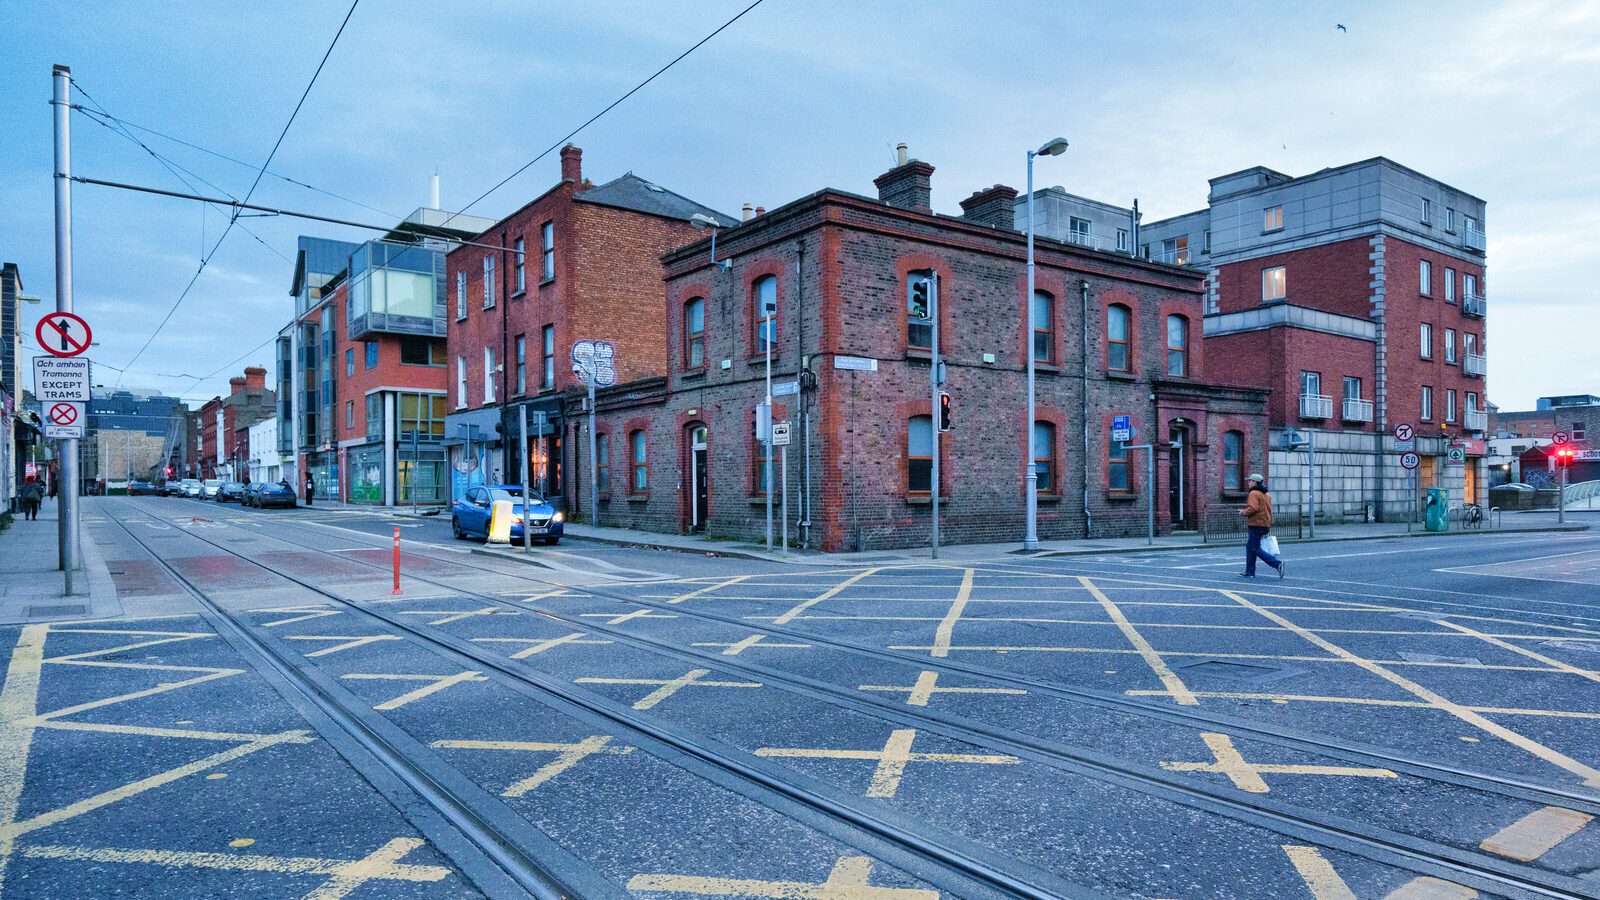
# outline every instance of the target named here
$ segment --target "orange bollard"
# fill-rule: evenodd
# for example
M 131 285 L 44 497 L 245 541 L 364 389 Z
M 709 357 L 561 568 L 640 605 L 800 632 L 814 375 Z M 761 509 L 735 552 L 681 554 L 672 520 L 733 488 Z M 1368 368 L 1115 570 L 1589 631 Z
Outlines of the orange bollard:
M 399 595 L 403 593 L 400 586 L 400 531 L 399 527 L 394 527 L 393 532 L 393 588 L 391 592 L 392 595 Z

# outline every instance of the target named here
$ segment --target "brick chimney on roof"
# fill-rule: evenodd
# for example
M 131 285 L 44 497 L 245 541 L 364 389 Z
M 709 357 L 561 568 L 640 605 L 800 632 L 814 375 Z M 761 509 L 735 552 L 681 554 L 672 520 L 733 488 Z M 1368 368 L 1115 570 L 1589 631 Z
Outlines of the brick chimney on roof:
M 1013 187 L 997 184 L 989 188 L 976 192 L 960 204 L 963 210 L 963 218 L 993 227 L 1010 231 L 1016 229 L 1015 220 L 1015 203 L 1018 193 Z
M 582 184 L 581 161 L 582 149 L 570 143 L 562 147 L 560 152 L 561 170 L 561 181 L 576 184 Z
M 897 146 L 897 166 L 874 180 L 881 201 L 892 206 L 931 214 L 931 175 L 935 169 L 931 164 L 907 157 L 905 143 Z
M 230 389 L 230 395 L 235 395 L 245 390 L 246 380 L 243 376 L 235 376 L 229 379 Z
M 244 374 L 245 384 L 247 388 L 258 389 L 265 389 L 266 368 L 258 366 L 252 366 L 244 369 Z

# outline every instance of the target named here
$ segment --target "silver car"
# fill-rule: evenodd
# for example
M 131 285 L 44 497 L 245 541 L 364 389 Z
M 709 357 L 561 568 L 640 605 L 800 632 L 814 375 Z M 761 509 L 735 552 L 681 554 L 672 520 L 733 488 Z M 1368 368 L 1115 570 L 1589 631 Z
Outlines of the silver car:
M 181 483 L 181 496 L 189 498 L 197 498 L 201 496 L 203 489 L 202 483 L 196 479 L 184 479 Z
M 202 487 L 200 495 L 200 499 L 210 500 L 214 500 L 223 482 L 218 479 L 208 479 L 202 482 Z

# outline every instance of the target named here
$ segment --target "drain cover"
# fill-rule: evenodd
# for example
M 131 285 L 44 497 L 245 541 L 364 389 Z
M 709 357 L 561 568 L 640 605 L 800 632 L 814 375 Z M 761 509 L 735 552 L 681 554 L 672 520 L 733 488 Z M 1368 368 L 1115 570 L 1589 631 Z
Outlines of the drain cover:
M 75 604 L 64 604 L 62 605 L 29 605 L 27 615 L 31 617 L 81 616 L 87 614 L 88 610 L 87 606 Z
M 1180 671 L 1189 674 L 1227 678 L 1233 680 L 1258 683 L 1286 678 L 1299 673 L 1297 669 L 1216 659 L 1209 659 L 1180 667 Z
M 1542 641 L 1541 644 L 1552 648 L 1600 653 L 1600 644 L 1583 641 L 1555 639 Z
M 1476 658 L 1439 655 L 1406 651 L 1399 652 L 1401 658 L 1411 662 L 1424 663 L 1443 663 L 1456 664 L 1477 667 L 1482 667 L 1483 663 Z

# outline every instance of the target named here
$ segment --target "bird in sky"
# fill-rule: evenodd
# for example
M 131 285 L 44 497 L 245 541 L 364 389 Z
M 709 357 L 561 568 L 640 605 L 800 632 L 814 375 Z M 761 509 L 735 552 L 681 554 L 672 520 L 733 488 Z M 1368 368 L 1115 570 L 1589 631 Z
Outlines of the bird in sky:
M 1336 24 L 1336 28 L 1341 31 L 1348 33 L 1347 27 L 1342 24 Z

